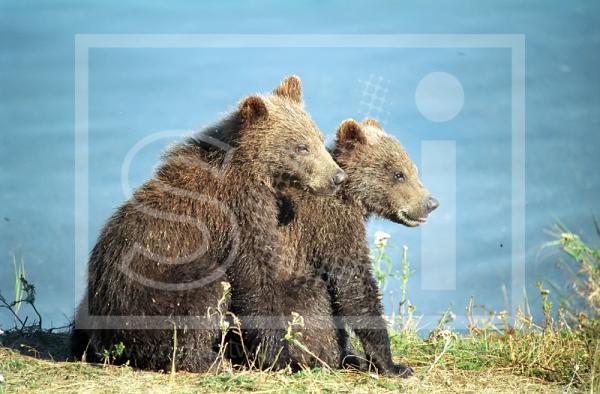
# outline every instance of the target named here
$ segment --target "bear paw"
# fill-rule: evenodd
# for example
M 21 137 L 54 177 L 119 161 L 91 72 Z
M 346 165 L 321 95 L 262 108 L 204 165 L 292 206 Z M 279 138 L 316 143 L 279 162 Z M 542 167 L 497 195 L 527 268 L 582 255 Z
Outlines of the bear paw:
M 401 364 L 393 364 L 391 367 L 384 371 L 383 372 L 390 375 L 398 375 L 398 376 L 403 378 L 407 378 L 412 376 L 414 372 L 411 367 Z

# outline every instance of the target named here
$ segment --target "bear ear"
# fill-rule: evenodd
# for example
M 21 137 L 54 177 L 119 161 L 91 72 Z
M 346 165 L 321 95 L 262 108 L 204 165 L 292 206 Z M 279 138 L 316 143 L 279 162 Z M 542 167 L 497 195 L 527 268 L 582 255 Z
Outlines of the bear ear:
M 383 128 L 381 124 L 377 120 L 370 118 L 365 118 L 362 123 L 363 125 L 368 126 L 376 127 L 377 128 L 383 130 Z
M 266 105 L 264 101 L 261 97 L 257 96 L 249 96 L 240 103 L 239 108 L 240 115 L 245 125 L 249 125 L 254 123 L 262 119 L 265 119 L 268 115 L 268 111 Z
M 337 131 L 337 141 L 340 143 L 348 144 L 346 143 L 353 144 L 358 143 L 363 144 L 367 142 L 366 136 L 360 124 L 356 120 L 352 119 L 347 119 L 341 123 Z
M 301 81 L 299 77 L 292 75 L 281 82 L 279 86 L 272 93 L 277 96 L 289 98 L 298 103 L 302 103 L 302 90 Z

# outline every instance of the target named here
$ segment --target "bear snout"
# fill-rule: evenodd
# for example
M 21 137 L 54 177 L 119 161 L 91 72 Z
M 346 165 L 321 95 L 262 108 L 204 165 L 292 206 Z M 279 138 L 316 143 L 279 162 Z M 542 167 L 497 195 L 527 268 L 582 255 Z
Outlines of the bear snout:
M 346 173 L 342 170 L 341 169 L 333 176 L 332 181 L 335 186 L 339 185 L 346 181 L 347 177 L 348 177 Z
M 430 196 L 426 199 L 425 204 L 425 208 L 428 214 L 432 212 L 434 210 L 439 206 L 439 201 L 435 198 L 431 196 Z

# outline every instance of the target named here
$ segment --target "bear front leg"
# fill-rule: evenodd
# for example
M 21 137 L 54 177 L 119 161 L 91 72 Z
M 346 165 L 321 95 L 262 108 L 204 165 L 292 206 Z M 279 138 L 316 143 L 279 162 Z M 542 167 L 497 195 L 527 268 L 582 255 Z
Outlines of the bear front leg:
M 285 315 L 291 317 L 293 313 L 297 313 L 301 318 L 297 319 L 297 324 L 290 328 L 295 338 L 289 342 L 290 361 L 294 367 L 306 366 L 311 368 L 324 367 L 338 368 L 341 366 L 342 354 L 338 332 L 331 304 L 331 299 L 325 282 L 319 277 L 314 277 L 310 275 L 296 277 L 286 283 L 285 288 L 287 292 L 285 297 L 281 301 L 285 309 Z
M 231 310 L 240 319 L 244 344 L 253 358 L 255 366 L 262 368 L 269 368 L 280 369 L 285 367 L 289 360 L 288 346 L 284 338 L 288 321 L 291 317 L 285 316 L 281 302 L 285 295 L 284 284 L 277 281 L 275 264 L 282 257 L 270 247 L 258 242 L 245 246 L 245 252 L 228 268 L 228 275 L 231 285 Z
M 261 369 L 268 368 L 280 369 L 285 367 L 289 359 L 288 347 L 285 338 L 286 319 L 278 309 L 271 307 L 278 304 L 280 297 L 275 296 L 278 292 L 267 293 L 256 289 L 239 286 L 232 288 L 232 310 L 239 318 L 241 323 L 244 346 L 248 349 L 251 358 L 250 362 Z
M 371 264 L 367 257 L 360 265 L 348 264 L 337 267 L 329 276 L 329 280 L 333 298 L 334 314 L 342 319 L 358 336 L 363 346 L 367 362 L 377 368 L 379 372 L 397 374 L 403 377 L 412 376 L 412 368 L 401 364 L 395 364 L 392 359 L 390 342 L 387 330 L 387 324 L 383 318 L 383 310 L 378 289 L 370 270 L 365 268 Z
M 365 369 L 365 359 L 364 354 L 362 354 L 352 345 L 347 330 L 343 327 L 345 322 L 337 316 L 335 316 L 336 326 L 338 327 L 337 332 L 338 346 L 341 357 L 340 367 L 346 369 Z

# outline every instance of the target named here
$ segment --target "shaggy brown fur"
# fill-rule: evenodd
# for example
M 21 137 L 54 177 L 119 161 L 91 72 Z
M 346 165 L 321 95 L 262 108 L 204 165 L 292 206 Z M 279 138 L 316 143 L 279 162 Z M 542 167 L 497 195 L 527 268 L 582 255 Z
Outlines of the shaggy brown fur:
M 87 295 L 79 308 L 76 324 L 85 323 L 84 309 L 89 308 L 89 314 L 100 318 L 93 329 L 75 330 L 73 337 L 73 350 L 79 357 L 87 347 L 87 357 L 110 349 L 122 341 L 126 350 L 121 360 L 129 360 L 133 366 L 150 369 L 170 369 L 173 351 L 173 327 L 177 328 L 177 348 L 175 352 L 175 365 L 178 370 L 206 371 L 216 359 L 219 341 L 217 306 L 223 292 L 221 281 L 232 281 L 231 309 L 243 318 L 244 327 L 254 328 L 256 317 L 283 317 L 280 300 L 285 290 L 273 273 L 289 262 L 278 232 L 278 208 L 276 194 L 283 181 L 306 190 L 332 193 L 343 174 L 324 147 L 322 136 L 302 106 L 300 80 L 290 76 L 270 95 L 249 97 L 241 101 L 239 109 L 218 124 L 167 151 L 154 177 L 142 186 L 121 206 L 104 227 L 90 257 Z M 266 365 L 274 363 L 284 333 L 283 329 L 270 328 L 261 330 L 248 330 L 246 339 L 253 351 L 260 345 L 263 350 Z M 225 153 L 219 148 L 224 142 L 236 147 Z M 102 317 L 121 318 L 115 325 L 108 324 Z
M 285 200 L 289 210 L 293 211 L 293 219 L 285 226 L 281 227 L 285 244 L 295 249 L 296 257 L 294 265 L 288 267 L 288 282 L 301 283 L 314 290 L 310 299 L 295 296 L 305 290 L 292 289 L 286 303 L 287 313 L 296 312 L 304 317 L 305 326 L 301 341 L 316 357 L 332 366 L 339 366 L 342 359 L 351 354 L 344 325 L 350 326 L 361 340 L 367 359 L 381 372 L 394 373 L 408 376 L 412 373 L 409 367 L 393 363 L 379 292 L 372 275 L 369 249 L 364 226 L 365 218 L 372 214 L 409 226 L 414 226 L 425 221 L 426 216 L 437 206 L 437 201 L 431 197 L 419 180 L 416 168 L 398 141 L 384 132 L 377 121 L 368 119 L 361 125 L 353 120 L 344 121 L 338 129 L 333 157 L 349 177 L 336 196 L 318 196 L 291 189 L 285 192 Z M 318 360 L 306 352 L 296 349 L 291 351 L 290 358 L 309 365 L 319 365 Z M 356 363 L 356 358 L 352 357 L 351 363 Z

